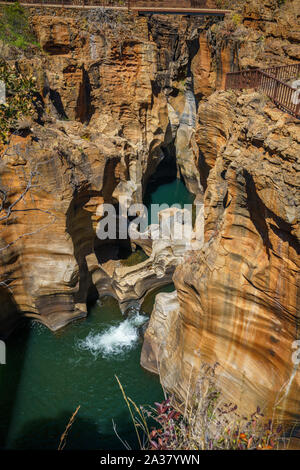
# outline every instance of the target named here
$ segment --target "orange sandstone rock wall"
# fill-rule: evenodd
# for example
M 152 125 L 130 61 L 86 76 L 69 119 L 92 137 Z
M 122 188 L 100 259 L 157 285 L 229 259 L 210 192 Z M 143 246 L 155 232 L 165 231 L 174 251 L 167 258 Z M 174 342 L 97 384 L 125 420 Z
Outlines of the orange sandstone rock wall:
M 199 170 L 205 169 L 201 180 L 206 180 L 205 207 L 205 241 L 202 251 L 190 253 L 185 262 L 175 270 L 174 280 L 178 299 L 177 314 L 172 310 L 172 325 L 166 321 L 163 334 L 161 309 L 155 309 L 146 338 L 142 363 L 151 370 L 157 369 L 157 360 L 163 385 L 182 399 L 186 398 L 188 389 L 191 397 L 202 364 L 219 364 L 217 370 L 218 382 L 227 400 L 238 405 L 241 412 L 247 414 L 260 406 L 267 416 L 277 415 L 289 420 L 298 420 L 300 412 L 299 394 L 300 376 L 297 364 L 292 362 L 293 343 L 299 336 L 299 180 L 298 176 L 300 159 L 299 122 L 276 109 L 259 94 L 250 92 L 237 97 L 232 93 L 219 92 L 202 102 L 199 107 L 195 138 L 199 145 Z M 163 341 L 159 346 L 155 342 L 157 327 Z

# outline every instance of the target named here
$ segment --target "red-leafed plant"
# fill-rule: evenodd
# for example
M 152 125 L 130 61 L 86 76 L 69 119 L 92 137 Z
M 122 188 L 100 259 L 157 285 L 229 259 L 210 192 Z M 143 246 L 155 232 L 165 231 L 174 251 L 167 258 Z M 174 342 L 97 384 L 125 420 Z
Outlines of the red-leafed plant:
M 214 367 L 204 366 L 196 384 L 194 396 L 188 398 L 186 403 L 180 404 L 171 396 L 160 403 L 155 403 L 155 406 L 139 407 L 126 395 L 122 386 L 117 379 L 130 412 L 137 436 L 140 448 L 144 450 L 215 450 L 219 449 L 250 450 L 259 449 L 263 450 L 283 448 L 287 446 L 289 439 L 284 437 L 283 426 L 273 420 L 267 421 L 259 407 L 249 416 L 241 416 L 238 412 L 238 407 L 234 404 L 225 402 L 220 391 L 215 386 L 215 372 L 217 363 Z

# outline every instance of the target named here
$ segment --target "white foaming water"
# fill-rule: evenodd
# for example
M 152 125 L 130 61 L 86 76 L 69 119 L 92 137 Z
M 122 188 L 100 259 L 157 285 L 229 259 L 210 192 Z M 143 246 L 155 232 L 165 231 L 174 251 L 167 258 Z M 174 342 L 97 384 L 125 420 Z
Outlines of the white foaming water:
M 139 327 L 146 323 L 147 317 L 137 312 L 131 316 L 122 321 L 117 325 L 110 326 L 100 333 L 96 333 L 92 331 L 88 334 L 86 338 L 77 342 L 78 348 L 82 350 L 89 350 L 96 358 L 100 355 L 104 358 L 121 355 L 134 347 L 139 339 Z

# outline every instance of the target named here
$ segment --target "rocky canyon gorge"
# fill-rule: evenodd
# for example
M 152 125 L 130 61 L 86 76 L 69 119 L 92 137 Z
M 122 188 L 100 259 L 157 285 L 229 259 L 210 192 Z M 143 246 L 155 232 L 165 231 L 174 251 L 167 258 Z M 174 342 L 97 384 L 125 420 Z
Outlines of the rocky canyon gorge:
M 295 341 L 299 339 L 299 205 L 300 121 L 279 109 L 263 94 L 253 89 L 235 92 L 225 89 L 226 73 L 247 68 L 292 64 L 300 61 L 299 2 L 267 0 L 260 4 L 248 0 L 233 2 L 231 17 L 157 15 L 141 16 L 125 10 L 28 7 L 31 26 L 39 45 L 24 53 L 11 46 L 2 45 L 2 58 L 21 73 L 33 75 L 36 86 L 35 113 L 29 123 L 21 124 L 2 147 L 0 171 L 2 203 L 0 261 L 1 289 L 0 336 L 6 338 L 24 317 L 33 318 L 55 331 L 87 315 L 87 304 L 103 294 L 114 296 L 124 314 L 131 305 L 141 305 L 146 295 L 158 287 L 174 281 L 175 291 L 158 294 L 144 338 L 140 364 L 146 369 L 159 374 L 162 385 L 182 402 L 194 394 L 202 365 L 217 365 L 216 372 L 217 381 L 227 401 L 237 404 L 242 413 L 252 412 L 259 406 L 269 418 L 275 413 L 280 419 L 295 423 L 300 417 L 300 375 L 297 364 L 292 359 Z M 124 195 L 130 204 L 142 203 L 148 186 L 159 173 L 163 160 L 194 196 L 200 210 L 197 220 L 201 235 L 196 244 L 162 244 L 151 239 L 99 240 L 96 234 L 104 214 L 99 209 L 104 202 L 117 205 Z M 139 263 L 130 266 L 122 258 L 142 248 L 147 256 Z

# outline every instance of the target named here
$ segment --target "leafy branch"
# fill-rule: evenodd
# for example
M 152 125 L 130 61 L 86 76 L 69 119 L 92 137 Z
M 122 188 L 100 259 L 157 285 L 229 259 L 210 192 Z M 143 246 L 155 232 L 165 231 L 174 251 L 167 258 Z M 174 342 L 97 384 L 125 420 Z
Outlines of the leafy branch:
M 16 67 L 9 67 L 5 60 L 0 63 L 0 80 L 5 83 L 6 98 L 5 103 L 0 105 L 0 145 L 7 143 L 11 132 L 18 129 L 21 124 L 19 120 L 25 116 L 32 116 L 35 112 L 34 102 L 36 98 L 36 89 L 35 78 L 31 75 L 25 75 L 18 71 Z

